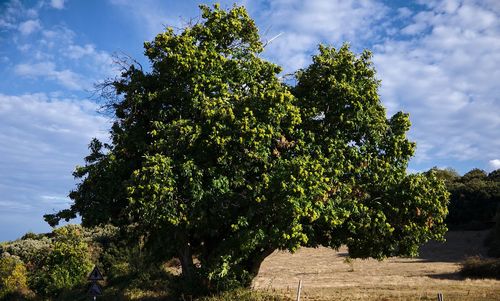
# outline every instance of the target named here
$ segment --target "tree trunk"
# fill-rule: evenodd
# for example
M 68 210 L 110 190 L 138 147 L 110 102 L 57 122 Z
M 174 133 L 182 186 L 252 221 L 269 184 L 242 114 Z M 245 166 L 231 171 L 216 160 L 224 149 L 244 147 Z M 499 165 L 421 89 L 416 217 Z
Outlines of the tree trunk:
M 261 248 L 253 252 L 251 256 L 245 261 L 244 266 L 245 270 L 249 272 L 252 279 L 257 275 L 260 269 L 261 265 L 265 258 L 266 258 L 273 253 L 275 249 L 270 247 L 268 248 Z M 246 287 L 251 285 L 251 280 L 250 283 L 245 283 Z
M 189 243 L 185 242 L 180 247 L 178 251 L 179 255 L 179 259 L 181 263 L 182 273 L 182 275 L 186 280 L 187 281 L 191 283 L 195 280 L 195 268 L 193 262 L 192 255 L 192 251 L 190 246 Z

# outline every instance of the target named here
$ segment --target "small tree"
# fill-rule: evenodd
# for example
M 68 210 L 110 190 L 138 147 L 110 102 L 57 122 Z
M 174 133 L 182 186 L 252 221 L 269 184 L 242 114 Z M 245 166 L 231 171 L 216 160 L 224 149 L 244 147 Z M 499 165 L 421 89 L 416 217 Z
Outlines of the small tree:
M 326 246 L 336 248 L 345 243 L 352 257 L 382 257 L 396 255 L 415 255 L 420 244 L 430 239 L 440 239 L 446 230 L 442 220 L 446 214 L 447 194 L 442 183 L 432 175 L 406 175 L 406 167 L 415 147 L 405 136 L 410 126 L 407 114 L 399 113 L 388 119 L 378 97 L 378 82 L 367 51 L 357 57 L 345 45 L 339 49 L 321 46 L 310 67 L 297 72 L 297 84 L 289 88 L 278 79 L 281 68 L 260 58 L 263 47 L 254 23 L 243 7 L 235 7 L 228 11 L 201 6 L 203 20 L 178 32 L 170 28 L 145 45 L 145 52 L 151 63 L 151 72 L 146 72 L 132 64 L 112 86 L 119 98 L 110 104 L 116 119 L 111 131 L 111 145 L 105 145 L 96 140 L 92 140 L 86 166 L 77 168 L 75 176 L 82 180 L 70 195 L 74 202 L 71 208 L 45 218 L 51 223 L 80 214 L 85 225 L 111 222 L 120 225 L 134 225 L 136 233 L 144 238 L 147 246 L 155 250 L 155 258 L 163 260 L 175 256 L 181 260 L 183 279 L 196 282 L 206 289 L 222 288 L 249 283 L 257 273 L 263 260 L 276 249 L 296 250 L 300 246 Z M 192 263 L 195 256 L 201 264 Z
M 51 246 L 47 253 L 38 255 L 42 258 L 39 258 L 38 266 L 33 268 L 31 279 L 31 287 L 38 293 L 43 296 L 51 296 L 59 294 L 62 290 L 69 290 L 86 282 L 86 277 L 92 268 L 91 258 L 87 243 L 84 240 L 79 228 L 69 225 L 53 230 L 54 237 Z
M 2 298 L 8 298 L 7 296 L 15 294 L 24 295 L 29 291 L 27 284 L 27 272 L 26 268 L 23 263 L 18 257 L 14 256 L 5 253 L 0 255 L 0 299 L 7 300 Z

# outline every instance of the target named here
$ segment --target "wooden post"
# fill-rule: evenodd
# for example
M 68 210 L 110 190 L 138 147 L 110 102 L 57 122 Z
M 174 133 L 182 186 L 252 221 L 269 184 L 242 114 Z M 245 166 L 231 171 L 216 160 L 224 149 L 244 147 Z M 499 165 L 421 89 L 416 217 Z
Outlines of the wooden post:
M 438 296 L 438 301 L 443 301 L 444 300 L 443 297 L 442 293 L 438 293 L 437 298 Z
M 302 286 L 302 280 L 299 280 L 299 282 L 297 290 L 297 296 L 296 301 L 300 301 L 301 290 Z

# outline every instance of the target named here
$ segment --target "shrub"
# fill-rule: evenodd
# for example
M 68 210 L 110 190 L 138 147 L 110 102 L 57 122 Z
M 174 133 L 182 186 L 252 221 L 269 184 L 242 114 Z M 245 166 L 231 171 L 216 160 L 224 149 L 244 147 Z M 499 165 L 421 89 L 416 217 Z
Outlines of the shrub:
M 41 233 L 43 234 L 37 234 L 32 232 L 28 232 L 22 236 L 20 240 L 32 239 L 35 240 L 41 239 L 47 235 L 48 234 Z
M 500 279 L 500 259 L 488 258 L 482 258 L 478 256 L 474 256 L 466 259 L 462 264 L 460 271 L 461 275 L 465 277 L 474 278 L 491 278 Z
M 30 238 L 18 240 L 4 245 L 0 248 L 0 253 L 8 253 L 17 256 L 29 267 L 38 265 L 38 261 L 43 254 L 47 254 L 49 252 L 51 245 L 51 240 L 47 237 L 42 237 L 39 239 L 34 239 Z
M 54 230 L 54 236 L 50 251 L 45 257 L 40 259 L 40 264 L 33 272 L 31 283 L 34 289 L 41 295 L 56 295 L 62 291 L 71 289 L 76 286 L 84 283 L 87 275 L 92 268 L 92 264 L 87 242 L 84 242 L 80 227 L 66 226 Z
M 30 287 L 39 295 L 44 296 L 67 295 L 74 288 L 85 282 L 88 273 L 92 267 L 92 261 L 102 266 L 106 263 L 106 268 L 120 275 L 130 275 L 130 263 L 138 260 L 139 250 L 122 241 L 122 238 L 118 236 L 118 228 L 108 225 L 90 228 L 85 228 L 79 225 L 67 225 L 56 229 L 52 233 L 44 234 L 27 233 L 20 239 L 15 241 L 0 243 L 0 255 L 13 255 L 22 261 Z M 8 295 L 9 300 L 18 298 Z M 133 270 L 140 270 L 134 266 Z
M 27 272 L 26 268 L 21 260 L 17 256 L 13 256 L 5 252 L 0 259 L 0 299 L 4 298 L 8 295 L 16 294 L 21 295 L 27 294 L 29 290 L 27 284 Z

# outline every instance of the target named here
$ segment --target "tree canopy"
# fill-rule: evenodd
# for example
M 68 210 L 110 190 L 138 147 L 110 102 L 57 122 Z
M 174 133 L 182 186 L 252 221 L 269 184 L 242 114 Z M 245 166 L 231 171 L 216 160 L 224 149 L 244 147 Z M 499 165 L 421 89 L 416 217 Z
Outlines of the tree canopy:
M 494 222 L 495 214 L 500 208 L 500 169 L 494 170 L 488 174 L 483 170 L 475 168 L 461 176 L 453 170 L 443 170 L 434 168 L 429 171 L 436 174 L 439 178 L 443 179 L 450 194 L 449 214 L 446 219 L 447 224 L 451 227 L 455 228 L 470 229 L 483 229 L 491 227 Z
M 71 208 L 45 217 L 51 225 L 80 214 L 84 225 L 112 223 L 123 227 L 132 225 L 135 233 L 141 236 L 159 261 L 175 257 L 180 258 L 184 279 L 201 282 L 205 288 L 249 284 L 264 258 L 277 249 L 294 251 L 301 246 L 325 246 L 335 248 L 347 243 L 351 257 L 382 257 L 398 255 L 416 255 L 419 245 L 430 239 L 441 239 L 446 229 L 443 221 L 447 212 L 447 193 L 443 183 L 432 174 L 406 174 L 406 168 L 416 146 L 405 137 L 410 125 L 408 114 L 400 112 L 388 118 L 378 96 L 379 82 L 376 78 L 369 50 L 356 56 L 345 43 L 340 49 L 321 45 L 310 66 L 296 72 L 296 84 L 287 86 L 280 78 L 281 67 L 262 59 L 263 46 L 254 22 L 242 6 L 226 10 L 216 7 L 201 6 L 202 20 L 179 31 L 169 28 L 144 45 L 146 55 L 151 63 L 151 72 L 132 64 L 112 85 L 118 98 L 110 104 L 116 118 L 111 130 L 111 144 L 104 144 L 95 139 L 91 143 L 85 166 L 77 168 L 74 174 L 81 181 L 69 195 L 74 202 Z M 193 256 L 200 262 L 194 265 Z

